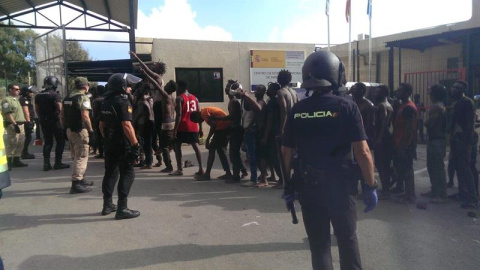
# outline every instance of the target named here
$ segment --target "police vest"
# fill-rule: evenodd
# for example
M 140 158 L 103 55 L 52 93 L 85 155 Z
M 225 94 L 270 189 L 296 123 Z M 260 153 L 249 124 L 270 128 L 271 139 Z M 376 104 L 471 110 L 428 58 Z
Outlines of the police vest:
M 76 132 L 80 132 L 84 128 L 81 113 L 80 107 L 80 103 L 83 95 L 76 95 L 74 96 L 68 96 L 63 100 L 63 106 L 64 124 L 66 128 L 70 128 L 71 131 Z
M 9 175 L 7 163 L 7 159 L 3 137 L 4 136 L 0 136 L 0 189 L 6 188 L 7 187 L 11 185 L 10 177 Z M 4 134 L 4 126 L 0 124 L 0 134 Z M 3 121 L 3 118 L 0 114 L 0 123 L 4 122 Z

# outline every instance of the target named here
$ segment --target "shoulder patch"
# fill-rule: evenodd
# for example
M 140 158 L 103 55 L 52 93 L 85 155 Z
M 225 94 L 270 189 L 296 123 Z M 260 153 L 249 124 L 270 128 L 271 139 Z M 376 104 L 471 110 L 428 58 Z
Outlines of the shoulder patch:
M 84 103 L 83 101 L 83 106 L 87 108 L 91 108 L 91 104 L 90 101 L 85 101 Z
M 4 102 L 2 106 L 4 106 L 2 107 L 6 109 L 9 108 L 9 103 L 8 102 Z
M 128 113 L 132 113 L 133 111 L 132 106 L 128 106 L 127 109 Z
M 25 101 L 25 104 L 29 104 L 29 101 Z

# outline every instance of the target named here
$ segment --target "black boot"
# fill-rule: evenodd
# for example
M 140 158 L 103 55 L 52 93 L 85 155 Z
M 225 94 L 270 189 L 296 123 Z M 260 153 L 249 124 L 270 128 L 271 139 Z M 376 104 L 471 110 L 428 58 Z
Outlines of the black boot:
M 35 155 L 31 154 L 27 152 L 26 153 L 22 153 L 21 158 L 22 159 L 35 159 Z
M 92 189 L 90 187 L 84 186 L 80 184 L 80 181 L 72 181 L 72 185 L 70 190 L 70 194 L 82 193 L 86 193 L 92 191 Z
M 128 209 L 127 204 L 127 200 L 119 200 L 118 202 L 118 206 L 115 217 L 116 220 L 127 219 L 135 218 L 139 216 L 140 214 L 140 212 L 135 210 L 132 210 Z
M 70 165 L 62 163 L 60 162 L 62 161 L 56 161 L 53 167 L 54 170 L 65 169 L 70 168 Z
M 20 161 L 20 157 L 13 157 L 12 163 L 12 167 L 25 167 L 29 165 L 27 164 L 26 164 Z
M 50 163 L 44 163 L 43 168 L 44 171 L 48 171 L 52 169 L 52 165 L 51 167 Z
M 7 157 L 7 161 L 8 171 L 11 171 L 12 169 L 12 158 L 11 157 Z
M 106 199 L 104 197 L 104 201 L 103 208 L 101 214 L 103 215 L 107 215 L 115 211 L 117 211 L 117 206 L 112 202 L 112 198 Z
M 83 179 L 79 181 L 80 183 L 80 185 L 85 186 L 92 186 L 94 185 L 93 181 L 88 181 L 84 179 Z

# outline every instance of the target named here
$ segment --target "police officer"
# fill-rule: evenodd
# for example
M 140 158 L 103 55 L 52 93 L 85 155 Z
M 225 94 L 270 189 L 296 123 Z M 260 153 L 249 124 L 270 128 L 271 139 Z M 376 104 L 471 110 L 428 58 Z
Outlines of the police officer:
M 363 185 L 364 201 L 366 205 L 365 212 L 372 210 L 377 205 L 376 184 L 374 177 L 372 157 L 366 141 L 366 136 L 358 107 L 353 101 L 333 94 L 341 86 L 344 75 L 343 64 L 337 56 L 328 51 L 318 51 L 310 55 L 306 60 L 302 69 L 303 81 L 302 87 L 312 91 L 311 97 L 298 102 L 288 114 L 282 142 L 282 151 L 286 172 L 290 172 L 294 149 L 297 153 L 299 163 L 298 170 L 303 186 L 299 190 L 299 199 L 302 209 L 303 218 L 310 245 L 313 269 L 333 269 L 330 248 L 330 223 L 332 223 L 338 244 L 341 269 L 361 269 L 361 264 L 356 233 L 356 207 L 352 196 L 356 190 L 356 182 L 351 172 L 351 148 L 366 180 Z M 295 185 L 287 174 L 283 197 L 288 205 L 294 201 Z
M 28 152 L 28 148 L 32 140 L 32 136 L 34 125 L 35 113 L 33 103 L 33 95 L 38 92 L 36 88 L 32 86 L 24 86 L 21 90 L 21 96 L 19 100 L 23 110 L 26 122 L 25 123 L 25 140 L 23 150 L 21 156 L 22 159 L 33 159 L 36 157 Z
M 92 109 L 90 100 L 86 94 L 89 89 L 89 83 L 86 77 L 77 77 L 74 82 L 75 86 L 75 90 L 70 93 L 63 101 L 63 108 L 62 121 L 66 129 L 67 135 L 70 145 L 71 155 L 73 160 L 72 177 L 72 185 L 69 194 L 90 192 L 93 182 L 84 180 L 84 175 L 87 168 L 89 152 L 89 144 L 94 144 L 94 135 L 90 117 L 90 113 Z
M 25 137 L 24 127 L 25 117 L 21 106 L 19 100 L 20 87 L 14 84 L 9 84 L 8 87 L 9 95 L 2 100 L 2 113 L 5 127 L 7 131 L 6 151 L 9 171 L 13 167 L 24 167 L 29 165 L 20 161 L 20 156 L 24 145 Z
M 56 142 L 55 153 L 55 162 L 53 169 L 65 169 L 71 167 L 68 165 L 61 162 L 65 144 L 65 137 L 63 127 L 60 119 L 60 115 L 62 108 L 62 103 L 60 94 L 56 91 L 60 83 L 57 77 L 53 76 L 47 76 L 44 80 L 44 91 L 43 91 L 35 96 L 35 111 L 38 117 L 44 138 L 43 154 L 44 160 L 43 170 L 48 171 L 52 169 L 52 167 L 50 163 L 50 154 L 53 147 L 54 137 Z
M 102 182 L 103 204 L 102 215 L 107 215 L 116 210 L 115 220 L 126 219 L 138 217 L 141 212 L 128 209 L 127 204 L 127 199 L 129 192 L 134 180 L 134 164 L 140 154 L 140 146 L 135 135 L 135 131 L 132 125 L 132 106 L 126 93 L 132 90 L 130 88 L 142 80 L 130 74 L 115 73 L 109 79 L 100 117 L 99 127 L 104 139 L 105 174 Z M 112 203 L 112 197 L 115 185 L 119 178 L 118 189 L 118 207 Z

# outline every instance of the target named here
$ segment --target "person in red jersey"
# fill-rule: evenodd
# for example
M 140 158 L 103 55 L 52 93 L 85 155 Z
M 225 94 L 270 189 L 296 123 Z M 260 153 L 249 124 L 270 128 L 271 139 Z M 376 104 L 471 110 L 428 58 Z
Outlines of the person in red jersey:
M 177 170 L 169 174 L 172 175 L 183 175 L 182 160 L 182 154 L 181 147 L 182 143 L 191 144 L 195 152 L 199 166 L 199 170 L 194 175 L 200 175 L 204 174 L 199 146 L 199 137 L 204 136 L 200 124 L 200 129 L 198 124 L 191 121 L 190 116 L 191 112 L 196 111 L 200 111 L 197 98 L 187 90 L 187 83 L 180 79 L 177 83 L 177 94 L 175 110 L 176 110 L 175 127 L 175 139 L 174 148 L 177 164 Z

